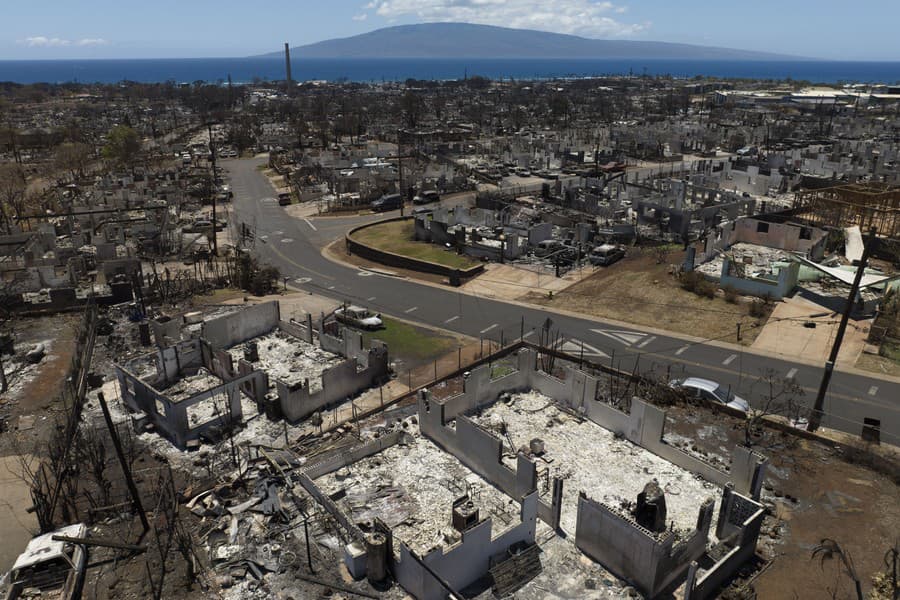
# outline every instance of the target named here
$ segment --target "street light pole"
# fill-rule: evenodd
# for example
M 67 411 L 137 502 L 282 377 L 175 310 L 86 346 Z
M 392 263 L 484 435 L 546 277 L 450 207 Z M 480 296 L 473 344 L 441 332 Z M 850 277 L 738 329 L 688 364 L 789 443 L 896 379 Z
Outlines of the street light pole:
M 823 414 L 824 401 L 850 315 L 857 296 L 866 265 L 876 240 L 876 229 L 872 227 L 861 257 L 859 267 L 854 278 L 834 340 L 829 358 L 826 363 L 824 372 L 807 427 L 807 431 L 814 432 L 820 427 Z

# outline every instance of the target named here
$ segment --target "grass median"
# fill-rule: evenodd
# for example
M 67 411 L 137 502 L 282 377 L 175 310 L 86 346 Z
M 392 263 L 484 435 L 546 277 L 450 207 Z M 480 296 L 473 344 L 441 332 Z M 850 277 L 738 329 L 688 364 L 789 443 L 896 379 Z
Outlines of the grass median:
M 434 244 L 414 240 L 414 225 L 412 220 L 382 222 L 352 233 L 352 238 L 358 242 L 379 250 L 447 266 L 453 268 L 465 269 L 478 265 L 477 261 L 444 249 Z

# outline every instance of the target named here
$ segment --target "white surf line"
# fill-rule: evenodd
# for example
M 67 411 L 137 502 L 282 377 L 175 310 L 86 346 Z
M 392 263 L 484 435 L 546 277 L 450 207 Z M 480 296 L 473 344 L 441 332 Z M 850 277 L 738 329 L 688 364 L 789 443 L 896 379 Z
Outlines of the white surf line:
M 871 386 L 869 390 L 868 389 L 868 393 L 870 396 L 874 396 L 877 394 L 878 390 L 878 386 Z
M 498 324 L 495 323 L 488 327 L 480 331 L 479 333 L 483 335 L 484 334 L 498 327 Z
M 448 324 L 460 318 L 458 315 L 456 316 L 454 316 L 444 321 L 444 324 Z
M 689 345 L 685 345 L 677 350 L 674 354 L 676 355 L 680 355 L 690 348 L 690 346 Z
M 798 369 L 797 368 L 793 368 L 788 371 L 788 372 L 786 376 L 786 379 L 793 379 L 796 375 L 798 371 Z
M 736 359 L 738 355 L 736 354 L 732 354 L 721 363 L 724 365 L 729 365 Z
M 404 313 L 408 313 L 407 314 L 415 311 L 419 309 L 417 308 L 419 307 L 415 306 L 405 310 Z
M 303 218 L 304 222 L 314 231 L 317 231 L 317 228 L 308 220 L 310 219 Z
M 656 336 L 651 336 L 636 346 L 639 348 L 643 348 L 656 339 Z

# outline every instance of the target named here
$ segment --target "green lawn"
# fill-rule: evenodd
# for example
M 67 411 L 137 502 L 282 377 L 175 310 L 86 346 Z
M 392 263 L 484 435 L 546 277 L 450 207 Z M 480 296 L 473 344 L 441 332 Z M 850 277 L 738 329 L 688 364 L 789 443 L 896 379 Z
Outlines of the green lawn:
M 389 356 L 400 359 L 407 365 L 421 364 L 432 360 L 448 352 L 457 346 L 457 342 L 452 338 L 443 336 L 422 328 L 418 328 L 403 322 L 382 315 L 384 329 L 364 333 L 364 347 L 368 347 L 371 339 L 377 339 L 387 344 Z
M 445 250 L 439 246 L 425 242 L 414 241 L 414 223 L 410 220 L 383 223 L 367 227 L 354 233 L 352 238 L 374 248 L 393 253 L 440 264 L 455 268 L 467 268 L 475 266 L 479 263 L 471 258 L 459 255 L 454 252 Z

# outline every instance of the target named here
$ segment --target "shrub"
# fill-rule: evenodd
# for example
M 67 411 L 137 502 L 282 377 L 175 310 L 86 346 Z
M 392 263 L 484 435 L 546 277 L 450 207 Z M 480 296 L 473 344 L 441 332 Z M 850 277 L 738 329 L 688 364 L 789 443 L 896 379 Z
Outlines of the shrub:
M 766 314 L 766 305 L 764 301 L 754 300 L 748 306 L 748 313 L 751 317 L 756 318 L 763 318 Z
M 723 287 L 724 299 L 728 302 L 733 304 L 737 302 L 739 295 L 738 291 L 731 285 Z

